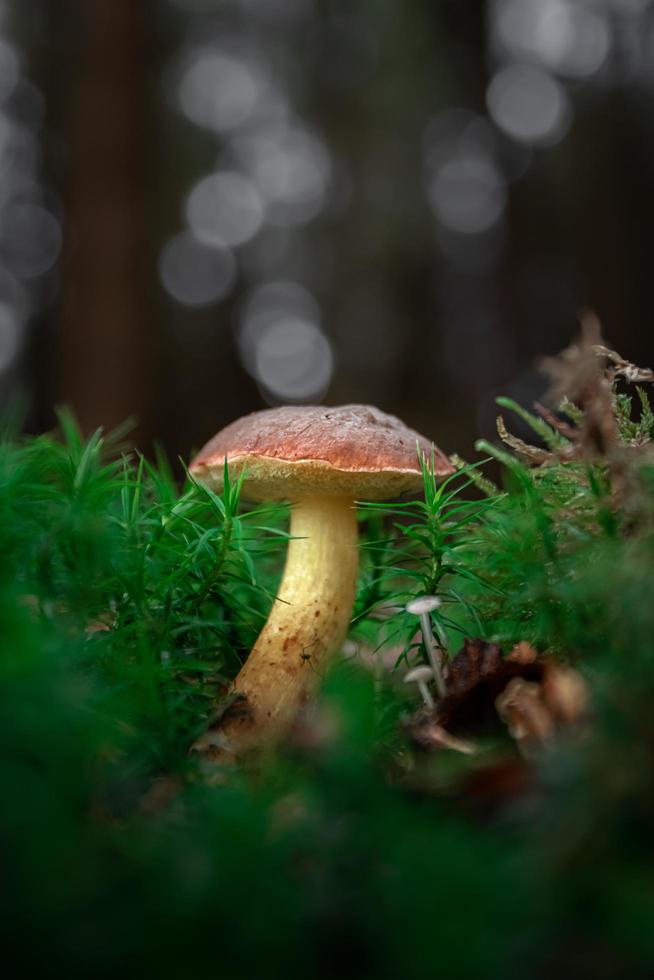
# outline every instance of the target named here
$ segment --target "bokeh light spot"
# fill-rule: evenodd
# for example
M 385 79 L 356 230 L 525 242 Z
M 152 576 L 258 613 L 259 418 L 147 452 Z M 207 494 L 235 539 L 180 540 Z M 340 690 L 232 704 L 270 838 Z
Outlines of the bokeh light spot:
M 20 343 L 21 331 L 21 323 L 14 308 L 8 303 L 0 300 L 0 372 L 4 372 L 10 367 L 18 352 Z
M 299 317 L 287 317 L 271 324 L 263 331 L 257 342 L 255 353 L 256 376 L 264 391 L 269 393 L 276 400 L 296 402 L 321 399 L 327 390 L 333 369 L 333 355 L 328 340 L 316 325 Z
M 239 0 L 239 4 L 245 14 L 259 19 L 263 21 L 278 24 L 289 24 L 306 19 L 311 15 L 315 0 Z
M 287 281 L 272 281 L 259 286 L 252 290 L 243 305 L 238 328 L 238 346 L 243 365 L 254 374 L 257 345 L 261 337 L 271 325 L 289 318 L 299 318 L 319 326 L 320 316 L 318 304 L 310 292 L 298 283 Z
M 32 279 L 44 274 L 54 265 L 58 258 L 62 243 L 62 231 L 59 223 L 53 214 L 38 204 L 27 202 L 17 202 L 8 204 L 3 213 L 1 224 L 1 243 L 2 261 L 6 268 L 20 279 Z
M 487 102 L 490 113 L 496 125 L 515 140 L 535 145 L 553 145 L 566 134 L 570 121 L 571 111 L 567 94 L 559 82 L 546 72 L 533 66 L 514 64 L 499 70 L 491 81 L 487 93 Z
M 493 22 L 495 32 L 503 51 L 515 57 L 539 61 L 545 68 L 572 77 L 586 77 L 599 70 L 607 58 L 611 41 L 608 23 L 602 12 L 580 3 L 571 3 L 566 0 L 500 0 L 495 7 Z
M 330 158 L 322 142 L 303 127 L 283 122 L 262 127 L 235 140 L 234 152 L 255 183 L 266 203 L 268 220 L 275 224 L 292 226 L 304 224 L 318 214 L 324 205 L 330 178 Z
M 255 236 L 263 223 L 264 211 L 260 195 L 251 180 L 235 172 L 219 172 L 201 179 L 190 192 L 186 204 L 186 216 L 189 226 L 198 239 L 208 244 L 239 246 Z
M 246 368 L 259 383 L 265 397 L 270 401 L 304 401 L 322 398 L 329 384 L 333 370 L 333 357 L 330 343 L 319 327 L 320 313 L 318 305 L 311 293 L 298 283 L 280 280 L 266 283 L 254 289 L 244 302 L 239 320 L 237 339 L 241 360 Z
M 20 64 L 18 55 L 14 47 L 6 39 L 0 39 L 0 104 L 4 103 L 11 94 L 18 82 L 20 74 Z
M 237 58 L 214 51 L 199 50 L 182 75 L 179 84 L 178 94 L 179 104 L 184 114 L 193 122 L 200 126 L 219 132 L 228 131 L 244 123 L 253 112 L 265 90 L 265 84 L 259 70 Z
M 428 186 L 428 195 L 435 213 L 440 222 L 451 230 L 468 234 L 476 234 L 486 231 L 499 221 L 503 213 L 506 199 L 506 190 L 501 176 L 489 160 L 473 156 L 452 159 L 440 165 Z
M 235 262 L 231 252 L 223 246 L 211 247 L 200 242 L 188 231 L 176 235 L 165 244 L 161 251 L 158 265 L 161 282 L 168 293 L 179 302 L 187 306 L 198 307 L 210 305 L 223 299 L 229 292 L 234 282 L 236 271 Z

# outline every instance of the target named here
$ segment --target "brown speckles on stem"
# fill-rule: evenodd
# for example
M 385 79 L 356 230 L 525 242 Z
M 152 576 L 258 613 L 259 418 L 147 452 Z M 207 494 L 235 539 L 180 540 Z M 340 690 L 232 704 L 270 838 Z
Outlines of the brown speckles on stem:
M 221 742 L 236 758 L 260 744 L 270 745 L 288 732 L 303 701 L 316 687 L 322 675 L 326 658 L 337 653 L 346 633 L 355 592 L 358 560 L 356 512 L 349 498 L 313 497 L 297 502 L 291 512 L 291 535 L 284 574 L 278 590 L 281 598 L 274 602 L 267 622 L 249 657 L 234 682 L 233 689 L 249 699 L 252 709 L 250 726 L 235 725 L 228 717 L 220 727 Z

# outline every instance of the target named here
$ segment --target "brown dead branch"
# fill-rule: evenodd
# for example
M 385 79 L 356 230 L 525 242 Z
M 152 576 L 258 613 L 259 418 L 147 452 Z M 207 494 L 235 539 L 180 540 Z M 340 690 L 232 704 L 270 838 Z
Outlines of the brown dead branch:
M 557 459 L 556 455 L 548 451 L 529 445 L 522 440 L 508 432 L 502 416 L 498 416 L 496 420 L 497 430 L 499 435 L 503 442 L 511 448 L 515 452 L 531 463 L 538 465 L 555 461 Z

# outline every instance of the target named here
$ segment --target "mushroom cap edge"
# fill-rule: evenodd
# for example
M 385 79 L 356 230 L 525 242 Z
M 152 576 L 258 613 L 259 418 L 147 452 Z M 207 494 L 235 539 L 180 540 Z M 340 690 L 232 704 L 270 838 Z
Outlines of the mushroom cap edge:
M 191 463 L 190 472 L 195 478 L 219 492 L 223 485 L 225 459 L 234 480 L 246 472 L 242 495 L 251 500 L 296 499 L 307 495 L 349 496 L 354 499 L 383 500 L 422 488 L 422 476 L 418 455 L 418 446 L 430 459 L 433 453 L 435 473 L 443 477 L 455 472 L 445 455 L 423 436 L 397 419 L 371 406 L 347 405 L 337 407 L 315 406 L 284 406 L 252 413 L 228 425 L 208 442 Z

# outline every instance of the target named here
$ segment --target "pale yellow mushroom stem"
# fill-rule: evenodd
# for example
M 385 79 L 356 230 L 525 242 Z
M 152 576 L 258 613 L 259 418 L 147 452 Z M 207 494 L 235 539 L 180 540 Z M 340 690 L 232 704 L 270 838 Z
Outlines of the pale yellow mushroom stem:
M 351 498 L 311 495 L 297 501 L 291 508 L 290 539 L 282 581 L 268 619 L 249 656 L 233 683 L 233 693 L 240 696 L 217 724 L 196 743 L 195 749 L 215 761 L 224 761 L 231 756 L 238 756 L 251 747 L 272 745 L 289 730 L 303 702 L 322 677 L 330 655 L 338 652 L 346 636 L 353 608 L 358 568 L 358 532 L 355 505 Z

